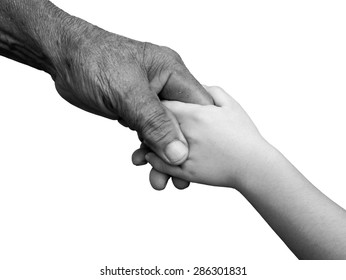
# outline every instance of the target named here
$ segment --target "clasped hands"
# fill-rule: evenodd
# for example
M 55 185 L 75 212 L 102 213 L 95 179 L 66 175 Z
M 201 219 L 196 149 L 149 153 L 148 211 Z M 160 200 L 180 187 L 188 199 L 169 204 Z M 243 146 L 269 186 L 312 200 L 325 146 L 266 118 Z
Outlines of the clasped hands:
M 149 162 L 153 168 L 150 173 L 150 183 L 154 189 L 161 190 L 165 188 L 169 178 L 172 176 L 174 185 L 180 189 L 186 188 L 189 182 L 193 182 L 210 185 L 235 188 L 240 191 L 250 180 L 256 181 L 261 173 L 256 171 L 266 158 L 272 154 L 273 149 L 263 138 L 250 118 L 240 105 L 220 87 L 205 87 L 211 96 L 215 105 L 202 105 L 185 103 L 177 101 L 163 101 L 164 106 L 176 117 L 182 131 L 189 145 L 189 154 L 185 162 L 178 166 L 167 163 L 144 144 L 133 153 L 132 160 L 135 165 L 142 165 Z
M 154 188 L 160 190 L 166 186 L 168 179 L 172 176 L 174 185 L 180 189 L 186 188 L 191 181 L 215 185 L 228 185 L 239 177 L 241 166 L 244 162 L 244 155 L 253 149 L 252 140 L 261 138 L 256 128 L 238 104 L 219 87 L 202 87 L 188 70 L 180 57 L 174 50 L 149 43 L 140 42 L 111 33 L 74 17 L 74 31 L 69 29 L 69 34 L 61 37 L 72 36 L 67 40 L 60 41 L 59 47 L 50 55 L 55 71 L 51 73 L 58 91 L 61 96 L 72 104 L 92 113 L 117 120 L 123 125 L 137 131 L 139 138 L 142 143 L 141 148 L 133 153 L 132 160 L 135 165 L 142 165 L 148 162 L 153 166 L 150 176 L 150 182 Z

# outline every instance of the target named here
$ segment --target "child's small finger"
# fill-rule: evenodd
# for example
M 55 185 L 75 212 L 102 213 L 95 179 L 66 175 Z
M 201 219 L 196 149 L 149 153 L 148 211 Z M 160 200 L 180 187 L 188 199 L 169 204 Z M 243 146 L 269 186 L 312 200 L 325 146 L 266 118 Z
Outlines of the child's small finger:
M 178 171 L 179 167 L 170 165 L 165 162 L 155 154 L 151 152 L 147 154 L 146 153 L 145 159 L 151 164 L 153 168 L 162 173 L 168 174 L 172 176 L 174 176 L 178 175 Z
M 157 155 L 152 152 L 145 154 L 145 160 L 150 163 L 151 166 L 155 169 L 161 172 L 167 173 L 163 171 L 164 167 L 167 164 L 164 161 L 160 159 Z

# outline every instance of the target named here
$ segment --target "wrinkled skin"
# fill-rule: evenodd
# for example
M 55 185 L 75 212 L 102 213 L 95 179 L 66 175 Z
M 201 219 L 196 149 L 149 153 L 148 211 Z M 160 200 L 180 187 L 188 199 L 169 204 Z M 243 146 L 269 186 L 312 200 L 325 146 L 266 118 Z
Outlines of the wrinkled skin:
M 179 55 L 169 48 L 137 41 L 107 32 L 94 26 L 87 40 L 83 39 L 77 42 L 82 45 L 75 45 L 60 59 L 57 74 L 55 78 L 56 87 L 61 96 L 74 105 L 91 112 L 112 119 L 123 119 L 131 129 L 137 130 L 145 136 L 147 131 L 148 113 L 153 114 L 153 118 L 162 114 L 161 105 L 157 108 L 159 98 L 170 100 L 183 100 L 191 103 L 208 104 L 212 102 L 210 96 L 188 71 Z
M 57 90 L 62 97 L 74 105 L 92 113 L 116 120 L 132 129 L 137 131 L 140 139 L 148 148 L 156 152 L 162 159 L 171 164 L 178 165 L 184 162 L 188 155 L 188 145 L 174 116 L 161 104 L 160 99 L 176 100 L 201 104 L 210 104 L 212 100 L 209 95 L 189 72 L 178 54 L 169 48 L 132 40 L 106 31 L 79 18 L 69 15 L 47 0 L 1 0 L 0 5 L 0 54 L 9 58 L 47 72 L 52 76 Z M 134 155 L 134 164 L 144 164 L 143 160 Z
M 88 40 L 83 39 L 81 46 L 76 46 L 69 56 L 59 62 L 60 67 L 55 80 L 57 89 L 61 96 L 72 104 L 90 112 L 109 118 L 118 120 L 123 125 L 137 131 L 145 149 L 134 154 L 133 163 L 137 165 L 145 164 L 144 153 L 150 150 L 154 151 L 167 162 L 178 165 L 184 161 L 187 156 L 176 161 L 170 160 L 165 154 L 165 147 L 174 140 L 181 140 L 187 147 L 187 143 L 174 116 L 161 104 L 160 99 L 171 100 L 202 104 L 211 104 L 212 100 L 209 95 L 190 73 L 184 64 L 180 56 L 174 51 L 166 47 L 162 47 L 149 43 L 140 42 L 110 33 L 98 28 L 94 27 L 88 36 Z M 159 189 L 166 185 L 169 176 L 158 172 L 152 171 L 150 179 L 152 183 L 157 185 Z M 178 179 L 173 179 L 175 186 L 180 189 L 186 188 L 189 183 Z

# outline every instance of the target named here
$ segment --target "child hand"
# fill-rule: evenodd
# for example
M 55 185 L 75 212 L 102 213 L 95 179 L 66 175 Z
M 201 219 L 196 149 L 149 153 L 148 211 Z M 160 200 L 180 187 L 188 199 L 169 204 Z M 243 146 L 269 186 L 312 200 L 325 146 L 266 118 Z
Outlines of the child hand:
M 212 185 L 234 187 L 245 197 L 299 259 L 346 259 L 346 211 L 331 200 L 315 187 L 277 150 L 266 142 L 259 133 L 252 121 L 238 103 L 221 89 L 212 86 L 208 90 L 217 106 L 204 106 L 168 101 L 164 104 L 176 116 L 182 131 L 189 145 L 190 152 L 186 161 L 180 167 L 167 164 L 151 151 L 144 156 L 153 167 L 150 177 L 153 188 L 165 186 L 168 175 L 188 181 Z
M 214 100 L 215 105 L 204 106 L 193 104 L 189 104 L 176 101 L 163 101 L 164 105 L 175 115 L 188 142 L 190 152 L 187 160 L 180 166 L 173 166 L 166 163 L 153 153 L 149 152 L 145 157 L 147 161 L 151 164 L 156 171 L 188 181 L 211 185 L 224 186 L 239 188 L 245 177 L 251 175 L 251 172 L 256 170 L 257 158 L 263 156 L 269 145 L 262 137 L 249 117 L 239 104 L 221 88 L 217 87 L 207 87 L 207 89 Z

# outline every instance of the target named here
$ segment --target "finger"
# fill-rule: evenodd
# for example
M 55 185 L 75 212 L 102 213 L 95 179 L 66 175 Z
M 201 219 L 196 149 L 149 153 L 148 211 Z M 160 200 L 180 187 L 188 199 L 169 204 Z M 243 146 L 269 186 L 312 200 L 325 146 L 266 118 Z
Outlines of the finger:
M 165 162 L 155 154 L 151 152 L 147 154 L 146 153 L 145 159 L 151 164 L 154 169 L 162 173 L 167 174 L 174 177 L 182 178 L 183 176 L 182 172 L 180 167 L 176 166 L 170 165 Z
M 137 149 L 132 155 L 132 163 L 137 166 L 139 166 L 147 164 L 147 162 L 145 158 L 145 156 L 149 151 L 150 150 L 143 149 L 139 148 L 141 149 Z
M 152 168 L 149 175 L 149 180 L 152 187 L 156 190 L 164 190 L 170 177 L 169 175 L 162 173 Z
M 172 181 L 175 187 L 178 189 L 182 190 L 187 188 L 190 184 L 191 183 L 187 181 L 176 177 L 172 177 Z
M 200 106 L 201 105 L 191 104 L 185 103 L 177 101 L 162 101 L 162 104 L 172 112 L 177 119 L 180 124 L 186 114 L 190 114 Z
M 226 107 L 230 105 L 232 100 L 232 99 L 229 94 L 220 87 L 216 86 L 212 86 L 210 87 L 206 87 L 207 90 L 213 99 L 214 102 L 216 106 L 222 107 Z
M 141 143 L 141 145 L 139 149 L 134 152 L 132 156 L 132 160 L 133 164 L 138 166 L 147 164 L 147 160 L 145 159 L 145 155 L 152 151 L 143 143 Z M 187 188 L 189 186 L 190 182 L 183 180 L 182 179 L 173 177 L 172 181 L 175 187 L 182 190 L 183 189 Z M 153 176 L 158 178 L 154 178 L 152 179 L 156 182 L 164 182 L 166 179 L 166 184 L 168 179 L 165 177 L 171 177 L 168 175 L 157 171 Z M 164 188 L 162 185 L 161 183 L 162 188 Z
M 128 118 L 133 121 L 135 128 L 144 139 L 144 143 L 163 159 L 167 162 L 174 165 L 178 165 L 184 162 L 188 155 L 188 145 L 186 140 L 180 129 L 180 127 L 175 117 L 167 108 L 163 106 L 156 94 L 150 92 L 142 93 L 137 95 L 142 97 L 136 99 L 137 105 L 129 108 L 131 114 L 129 114 Z
M 167 80 L 159 94 L 161 99 L 169 100 L 173 100 L 180 101 L 186 103 L 191 103 L 203 105 L 212 105 L 213 101 L 210 95 L 203 87 L 193 76 L 189 71 L 184 65 L 180 65 L 178 69 L 170 72 L 168 71 L 162 75 L 167 77 L 161 77 L 161 81 L 166 78 Z M 155 80 L 152 81 L 155 83 Z
M 148 147 L 143 143 L 141 143 L 140 148 L 134 151 L 132 155 L 132 163 L 137 166 L 139 166 L 147 164 L 147 162 L 145 158 L 145 155 L 150 152 L 151 152 L 150 148 Z

